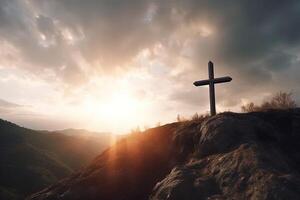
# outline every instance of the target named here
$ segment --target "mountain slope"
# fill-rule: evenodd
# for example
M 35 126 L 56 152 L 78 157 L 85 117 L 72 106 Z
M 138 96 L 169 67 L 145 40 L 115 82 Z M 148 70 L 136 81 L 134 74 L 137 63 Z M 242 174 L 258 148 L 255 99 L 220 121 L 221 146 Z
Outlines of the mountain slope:
M 300 178 L 299 174 L 300 164 L 300 109 L 283 111 L 273 111 L 243 114 L 225 113 L 202 120 L 171 124 L 149 130 L 142 134 L 135 135 L 124 139 L 100 155 L 87 167 L 67 178 L 31 196 L 27 199 L 36 200 L 62 200 L 73 199 L 101 200 L 118 199 L 126 200 L 133 199 L 169 200 L 224 199 L 298 199 L 300 195 Z
M 111 141 L 107 138 L 95 137 L 69 136 L 54 132 L 44 132 L 36 131 L 24 128 L 3 120 L 0 120 L 0 199 L 23 199 L 25 195 L 27 195 L 42 188 L 47 186 L 64 177 L 71 174 L 74 171 L 85 165 L 98 154 L 102 152 L 105 148 L 109 146 Z

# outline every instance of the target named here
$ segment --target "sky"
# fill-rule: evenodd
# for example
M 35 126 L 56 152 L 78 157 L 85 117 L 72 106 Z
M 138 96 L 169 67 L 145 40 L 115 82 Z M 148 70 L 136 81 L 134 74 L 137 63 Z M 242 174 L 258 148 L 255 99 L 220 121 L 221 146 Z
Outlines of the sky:
M 142 128 L 175 121 L 178 114 L 188 117 L 196 113 L 207 113 L 209 109 L 208 87 L 196 88 L 192 83 L 197 80 L 207 79 L 207 63 L 211 59 L 215 65 L 215 76 L 232 76 L 233 82 L 216 85 L 217 111 L 240 111 L 241 105 L 251 102 L 260 103 L 275 93 L 281 91 L 293 92 L 294 98 L 300 104 L 300 0 L 232 0 L 228 1 L 214 0 L 44 0 L 0 0 L 0 117 L 30 128 L 54 130 L 68 128 L 83 128 L 91 130 L 118 133 L 125 133 L 138 126 Z

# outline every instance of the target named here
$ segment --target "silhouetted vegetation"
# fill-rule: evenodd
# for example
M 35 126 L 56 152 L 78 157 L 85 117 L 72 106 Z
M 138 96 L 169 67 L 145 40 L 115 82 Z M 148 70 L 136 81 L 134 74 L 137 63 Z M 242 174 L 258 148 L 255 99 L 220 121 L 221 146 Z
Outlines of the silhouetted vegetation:
M 177 117 L 177 122 L 181 122 L 194 121 L 202 120 L 209 116 L 209 114 L 199 114 L 196 112 L 195 114 L 188 118 L 182 117 L 182 116 L 178 114 Z
M 131 129 L 130 134 L 134 135 L 135 134 L 140 134 L 142 132 L 139 126 L 138 126 L 135 128 Z
M 256 105 L 252 102 L 242 106 L 241 109 L 244 112 L 251 112 L 264 111 L 272 109 L 288 109 L 297 107 L 297 105 L 295 101 L 292 96 L 292 94 L 290 91 L 289 93 L 280 91 L 273 96 L 272 96 L 270 100 L 268 100 L 264 101 L 261 105 Z
M 187 120 L 179 114 L 178 113 L 176 120 L 177 118 L 177 122 L 183 122 Z
M 202 120 L 210 116 L 208 115 L 210 114 L 200 114 L 196 113 L 192 116 L 191 120 L 193 121 L 197 121 Z

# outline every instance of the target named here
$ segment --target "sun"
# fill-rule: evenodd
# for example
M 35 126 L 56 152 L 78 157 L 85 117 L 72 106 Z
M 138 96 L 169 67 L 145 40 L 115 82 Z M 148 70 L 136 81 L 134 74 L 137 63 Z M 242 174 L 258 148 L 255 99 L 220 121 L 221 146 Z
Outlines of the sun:
M 104 123 L 113 127 L 114 127 L 114 130 L 118 130 L 122 127 L 127 126 L 132 128 L 138 120 L 140 115 L 143 108 L 143 105 L 141 101 L 133 95 L 132 95 L 127 91 L 119 91 L 112 93 L 109 97 L 104 100 L 92 98 L 86 98 L 83 104 L 83 108 L 85 115 L 93 121 L 99 121 L 99 123 Z
M 107 117 L 113 117 L 116 119 L 121 119 L 132 118 L 136 117 L 134 115 L 137 111 L 139 103 L 133 96 L 129 95 L 129 93 L 125 92 L 120 92 L 112 95 L 111 99 L 107 102 L 102 105 L 101 106 L 101 110 L 103 114 Z

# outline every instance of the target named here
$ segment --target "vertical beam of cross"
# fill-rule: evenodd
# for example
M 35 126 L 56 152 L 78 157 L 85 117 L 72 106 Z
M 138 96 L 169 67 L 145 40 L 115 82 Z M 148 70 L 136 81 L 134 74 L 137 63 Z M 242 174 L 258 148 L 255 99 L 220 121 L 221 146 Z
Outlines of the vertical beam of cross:
M 210 102 L 210 106 L 211 116 L 216 115 L 215 98 L 215 89 L 213 79 L 214 81 L 214 67 L 212 62 L 210 61 L 209 61 L 208 65 L 208 69 L 209 81 L 210 79 L 209 84 L 209 90 Z
M 214 78 L 214 67 L 213 62 L 209 61 L 208 64 L 208 71 L 209 79 L 205 80 L 196 81 L 195 80 L 194 85 L 197 86 L 209 85 L 209 89 L 210 105 L 210 110 L 211 116 L 217 115 L 216 114 L 215 97 L 215 89 L 214 84 L 228 82 L 229 82 L 233 79 L 231 77 L 227 76 L 226 77 Z

